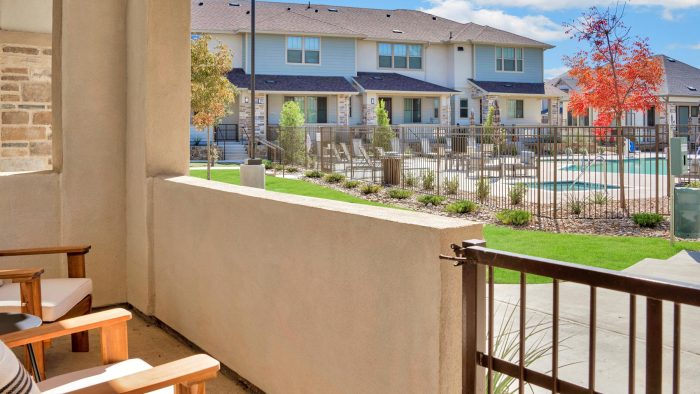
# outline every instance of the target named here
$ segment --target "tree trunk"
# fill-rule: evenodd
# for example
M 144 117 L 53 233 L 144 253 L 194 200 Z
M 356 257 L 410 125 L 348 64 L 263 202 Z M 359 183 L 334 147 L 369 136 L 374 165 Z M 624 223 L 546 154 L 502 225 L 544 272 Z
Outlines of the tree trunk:
M 211 149 L 210 126 L 207 126 L 207 180 L 211 180 Z
M 623 130 L 621 126 L 621 116 L 616 116 L 617 140 L 618 162 L 619 181 L 620 191 L 619 197 L 620 201 L 620 207 L 623 212 L 627 212 L 626 196 L 625 191 L 625 181 L 624 176 L 625 176 L 624 153 L 625 144 L 624 143 L 624 135 Z

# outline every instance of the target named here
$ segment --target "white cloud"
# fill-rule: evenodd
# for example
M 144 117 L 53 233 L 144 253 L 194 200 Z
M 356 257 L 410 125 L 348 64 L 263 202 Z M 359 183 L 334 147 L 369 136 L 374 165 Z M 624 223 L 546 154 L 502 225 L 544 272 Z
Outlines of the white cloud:
M 691 45 L 690 44 L 690 49 L 696 50 L 700 50 L 700 43 L 695 44 Z
M 665 20 L 669 21 L 673 21 L 674 20 L 674 16 L 672 11 L 668 8 L 664 8 L 662 12 L 662 18 Z
M 546 80 L 551 79 L 560 75 L 568 71 L 570 69 L 566 66 L 562 66 L 560 67 L 545 69 L 544 70 L 544 79 Z
M 616 5 L 616 0 L 560 0 L 556 1 L 550 0 L 472 0 L 473 3 L 482 6 L 502 6 L 528 8 L 532 8 L 542 10 L 555 10 L 577 8 L 585 8 L 593 6 L 606 7 Z M 700 0 L 629 0 L 628 4 L 632 6 L 658 6 L 667 9 L 682 9 L 700 6 Z
M 508 14 L 501 10 L 479 8 L 474 6 L 470 0 L 431 0 L 431 7 L 422 11 L 462 22 L 471 22 L 494 27 L 541 41 L 558 41 L 566 38 L 562 26 L 543 15 L 531 15 L 519 16 Z

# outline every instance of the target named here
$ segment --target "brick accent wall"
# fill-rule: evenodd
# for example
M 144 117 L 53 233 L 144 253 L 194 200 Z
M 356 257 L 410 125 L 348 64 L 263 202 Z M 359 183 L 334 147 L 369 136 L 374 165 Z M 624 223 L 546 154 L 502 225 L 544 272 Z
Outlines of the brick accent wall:
M 350 97 L 343 95 L 337 95 L 337 124 L 345 126 L 349 125 L 349 105 Z
M 9 42 L 0 42 L 0 172 L 48 170 L 52 168 L 51 119 L 51 48 L 47 46 L 40 46 Z

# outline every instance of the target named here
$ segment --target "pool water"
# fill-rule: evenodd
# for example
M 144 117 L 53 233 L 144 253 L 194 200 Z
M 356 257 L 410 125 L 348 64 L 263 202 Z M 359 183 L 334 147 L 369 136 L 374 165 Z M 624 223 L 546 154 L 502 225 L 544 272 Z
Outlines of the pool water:
M 628 174 L 656 175 L 656 158 L 652 157 L 650 158 L 644 158 L 624 159 L 624 171 Z M 619 160 L 613 159 L 608 159 L 605 164 L 602 162 L 598 161 L 589 168 L 586 164 L 583 167 L 586 172 L 596 172 L 619 173 Z M 664 175 L 667 174 L 667 162 L 665 158 L 659 158 L 658 169 L 660 175 Z M 580 172 L 582 167 L 577 164 L 568 166 L 562 169 L 569 171 L 573 171 Z
M 606 185 L 597 183 L 566 181 L 556 182 L 558 192 L 567 191 L 575 191 L 598 190 L 604 190 L 606 187 Z M 541 182 L 539 187 L 543 190 L 553 191 L 554 189 L 555 182 Z M 528 187 L 533 189 L 537 189 L 538 185 L 536 182 L 528 183 Z M 619 186 L 607 185 L 607 190 L 608 189 L 619 189 Z

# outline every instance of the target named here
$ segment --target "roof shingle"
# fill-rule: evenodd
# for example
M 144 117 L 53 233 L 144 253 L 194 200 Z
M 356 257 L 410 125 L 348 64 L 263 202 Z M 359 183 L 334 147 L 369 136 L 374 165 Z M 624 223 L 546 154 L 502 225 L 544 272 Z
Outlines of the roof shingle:
M 256 90 L 261 91 L 302 92 L 322 92 L 345 93 L 356 93 L 357 91 L 348 80 L 343 77 L 315 76 L 266 75 L 258 75 L 256 77 Z M 228 80 L 239 88 L 250 89 L 250 75 L 245 73 L 242 69 L 237 68 L 228 73 Z
M 357 76 L 353 78 L 356 83 L 365 90 L 378 91 L 420 92 L 441 93 L 458 93 L 458 91 L 417 79 L 395 73 L 359 72 Z
M 468 79 L 471 83 L 483 90 L 490 93 L 515 94 L 528 94 L 554 96 L 563 96 L 566 94 L 551 84 L 539 83 L 504 82 L 488 81 L 476 81 L 472 79 Z

